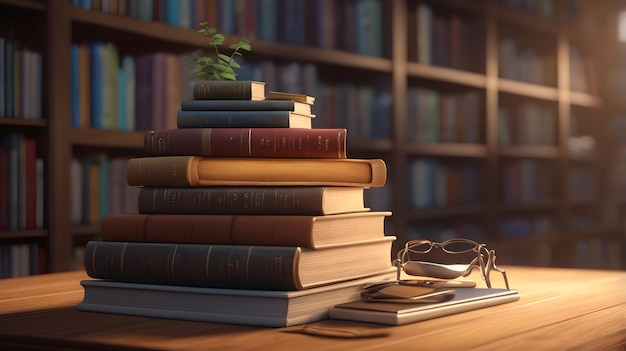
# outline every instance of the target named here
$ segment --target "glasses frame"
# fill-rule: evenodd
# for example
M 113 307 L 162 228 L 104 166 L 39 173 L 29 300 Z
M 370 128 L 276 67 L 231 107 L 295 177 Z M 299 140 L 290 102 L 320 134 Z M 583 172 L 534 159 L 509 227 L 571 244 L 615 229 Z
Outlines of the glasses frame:
M 495 250 L 488 249 L 485 244 L 478 243 L 472 240 L 463 238 L 454 238 L 441 242 L 435 242 L 423 239 L 413 240 L 406 242 L 404 248 L 398 251 L 397 258 L 393 261 L 393 265 L 397 267 L 397 280 L 400 280 L 401 272 L 403 271 L 410 275 L 405 269 L 406 265 L 412 262 L 426 262 L 424 261 L 417 261 L 411 260 L 410 254 L 425 254 L 432 251 L 435 248 L 439 248 L 444 252 L 448 254 L 465 254 L 469 252 L 473 252 L 477 255 L 467 264 L 467 268 L 458 276 L 467 277 L 473 269 L 478 269 L 488 288 L 491 288 L 490 274 L 492 270 L 500 272 L 503 276 L 507 291 L 510 290 L 507 276 L 505 270 L 501 269 L 496 266 L 496 259 Z M 451 251 L 445 248 L 455 243 L 468 244 L 472 247 L 463 251 Z M 411 249 L 421 245 L 428 245 L 428 249 L 424 251 L 417 251 Z

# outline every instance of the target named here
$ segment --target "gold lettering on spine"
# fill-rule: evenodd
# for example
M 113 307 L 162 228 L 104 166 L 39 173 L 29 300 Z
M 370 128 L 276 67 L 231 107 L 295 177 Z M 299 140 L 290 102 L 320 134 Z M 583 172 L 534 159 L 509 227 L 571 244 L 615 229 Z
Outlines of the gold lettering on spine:
M 283 278 L 284 273 L 283 270 L 283 257 L 284 256 L 280 255 L 273 258 L 273 265 L 272 274 L 274 279 L 279 281 L 284 279 Z
M 251 156 L 252 154 L 252 129 L 250 128 L 248 128 L 247 133 L 247 144 L 248 156 Z

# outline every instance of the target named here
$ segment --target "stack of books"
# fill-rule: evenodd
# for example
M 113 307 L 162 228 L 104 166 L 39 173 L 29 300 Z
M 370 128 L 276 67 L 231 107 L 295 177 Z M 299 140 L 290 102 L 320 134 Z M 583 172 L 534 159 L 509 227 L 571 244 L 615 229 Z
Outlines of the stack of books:
M 137 213 L 110 214 L 103 219 L 100 240 L 89 241 L 85 250 L 85 269 L 92 279 L 81 282 L 85 291 L 84 300 L 76 306 L 78 310 L 215 322 L 278 327 L 306 323 L 327 318 L 329 308 L 358 298 L 363 283 L 396 278 L 391 262 L 391 245 L 395 237 L 384 234 L 385 218 L 392 214 L 387 211 L 372 211 L 364 205 L 364 193 L 369 187 L 384 187 L 387 175 L 386 165 L 381 159 L 353 159 L 346 156 L 346 129 L 316 129 L 311 127 L 313 96 L 269 91 L 266 98 L 264 83 L 255 81 L 197 81 L 194 87 L 194 99 L 182 101 L 175 129 L 151 130 L 145 133 L 145 157 L 129 159 L 127 166 L 127 183 L 140 188 Z

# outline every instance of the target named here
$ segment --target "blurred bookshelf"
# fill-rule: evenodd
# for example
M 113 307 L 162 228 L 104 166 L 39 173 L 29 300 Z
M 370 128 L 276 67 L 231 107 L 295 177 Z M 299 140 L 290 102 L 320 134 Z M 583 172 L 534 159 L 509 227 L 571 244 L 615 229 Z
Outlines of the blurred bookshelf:
M 443 240 L 456 236 L 482 241 L 498 251 L 498 264 L 626 269 L 624 234 L 624 178 L 626 154 L 620 135 L 609 138 L 612 132 L 626 131 L 626 113 L 622 100 L 612 98 L 623 89 L 623 63 L 624 46 L 608 45 L 596 39 L 618 24 L 601 19 L 616 8 L 595 5 L 591 0 L 471 0 L 391 0 L 284 0 L 88 1 L 0 0 L 3 65 L 6 73 L 8 49 L 21 52 L 18 65 L 34 65 L 26 77 L 5 76 L 4 90 L 15 93 L 0 102 L 1 147 L 8 156 L 12 139 L 35 139 L 37 160 L 41 165 L 38 221 L 35 226 L 17 223 L 11 227 L 0 220 L 0 245 L 4 257 L 30 246 L 32 273 L 74 270 L 81 247 L 90 238 L 97 238 L 99 221 L 108 213 L 132 211 L 137 190 L 123 184 L 124 160 L 141 154 L 145 129 L 174 127 L 180 100 L 189 97 L 189 75 L 183 57 L 204 47 L 194 29 L 199 21 L 206 20 L 234 42 L 243 36 L 252 40 L 253 51 L 247 56 L 238 78 L 266 81 L 266 89 L 305 93 L 316 97 L 314 127 L 348 127 L 348 157 L 383 158 L 389 166 L 388 183 L 383 189 L 368 189 L 366 200 L 372 209 L 393 211 L 386 230 L 397 237 L 395 250 L 412 238 Z M 110 82 L 103 79 L 99 89 L 110 95 L 93 95 L 93 76 L 118 78 Z M 93 67 L 93 55 L 103 55 L 101 68 Z M 120 80 L 135 85 L 131 92 L 120 89 Z M 11 195 L 3 192 L 0 200 L 7 205 Z M 102 104 L 102 96 L 107 96 L 116 104 Z

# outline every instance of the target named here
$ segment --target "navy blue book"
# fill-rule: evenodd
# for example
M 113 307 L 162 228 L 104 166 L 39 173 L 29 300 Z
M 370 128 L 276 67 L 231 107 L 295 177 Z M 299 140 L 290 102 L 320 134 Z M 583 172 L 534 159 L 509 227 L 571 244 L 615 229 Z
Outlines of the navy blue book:
M 304 128 L 311 129 L 313 115 L 299 114 L 292 111 L 193 111 L 179 110 L 177 117 L 177 127 L 180 128 Z
M 188 111 L 229 111 L 233 110 L 237 111 L 241 110 L 252 111 L 292 111 L 301 114 L 311 114 L 311 105 L 304 103 L 291 100 L 183 100 L 181 103 L 181 110 Z

